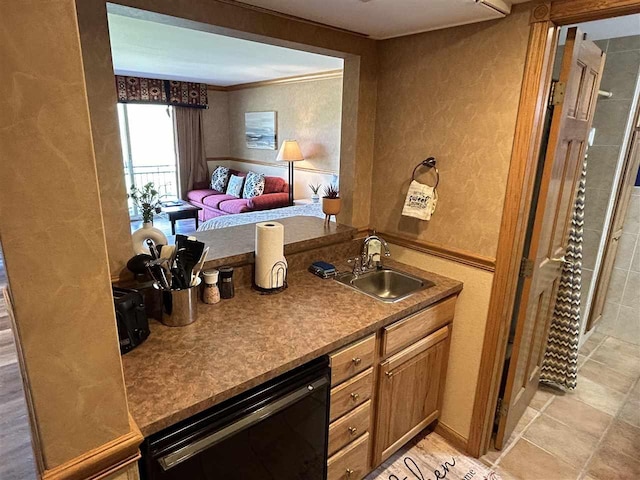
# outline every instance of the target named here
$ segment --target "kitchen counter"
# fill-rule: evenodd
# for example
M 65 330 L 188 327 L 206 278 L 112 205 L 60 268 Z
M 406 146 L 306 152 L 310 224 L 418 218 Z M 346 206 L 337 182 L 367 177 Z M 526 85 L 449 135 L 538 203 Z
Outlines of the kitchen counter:
M 332 280 L 324 280 L 306 271 L 298 271 L 289 273 L 289 288 L 280 294 L 262 295 L 248 287 L 238 288 L 235 297 L 215 305 L 199 304 L 198 320 L 191 325 L 177 328 L 167 327 L 154 320 L 150 320 L 151 334 L 144 344 L 122 357 L 130 413 L 146 437 L 322 355 L 332 352 L 397 320 L 460 291 L 463 287 L 460 282 L 389 260 L 387 265 L 431 281 L 437 284 L 395 304 L 382 303 Z

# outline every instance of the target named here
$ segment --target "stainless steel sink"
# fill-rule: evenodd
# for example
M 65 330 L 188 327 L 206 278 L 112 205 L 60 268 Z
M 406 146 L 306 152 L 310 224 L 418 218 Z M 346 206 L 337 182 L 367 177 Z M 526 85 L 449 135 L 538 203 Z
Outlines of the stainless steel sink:
M 404 299 L 417 292 L 435 286 L 433 282 L 426 280 L 388 268 L 383 268 L 379 270 L 375 270 L 360 274 L 356 276 L 351 273 L 344 273 L 340 274 L 336 277 L 336 281 L 367 295 L 381 301 L 390 303 L 397 302 Z

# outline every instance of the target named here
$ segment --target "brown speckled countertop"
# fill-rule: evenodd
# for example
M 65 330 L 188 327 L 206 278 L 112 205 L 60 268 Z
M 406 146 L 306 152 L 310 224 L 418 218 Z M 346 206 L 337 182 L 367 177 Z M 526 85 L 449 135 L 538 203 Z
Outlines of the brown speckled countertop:
M 199 320 L 188 326 L 173 329 L 151 319 L 151 335 L 144 344 L 122 357 L 130 412 L 144 435 L 148 436 L 319 356 L 329 353 L 405 316 L 460 291 L 463 287 L 460 282 L 394 262 L 387 262 L 390 266 L 435 282 L 435 286 L 394 304 L 383 303 L 351 289 L 333 280 L 323 280 L 305 271 L 292 272 L 289 276 L 289 288 L 278 295 L 262 295 L 249 288 L 238 288 L 234 298 L 212 306 L 199 304 Z

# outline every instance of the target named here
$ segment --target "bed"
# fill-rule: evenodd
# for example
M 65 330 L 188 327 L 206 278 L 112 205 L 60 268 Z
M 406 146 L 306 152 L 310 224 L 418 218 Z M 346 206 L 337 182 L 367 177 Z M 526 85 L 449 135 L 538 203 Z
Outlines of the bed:
M 311 203 L 309 204 L 301 205 L 254 212 L 226 215 L 210 219 L 204 222 L 199 226 L 198 231 L 203 231 L 219 229 L 229 227 L 285 218 L 296 216 L 311 216 L 320 218 L 324 218 L 321 203 Z

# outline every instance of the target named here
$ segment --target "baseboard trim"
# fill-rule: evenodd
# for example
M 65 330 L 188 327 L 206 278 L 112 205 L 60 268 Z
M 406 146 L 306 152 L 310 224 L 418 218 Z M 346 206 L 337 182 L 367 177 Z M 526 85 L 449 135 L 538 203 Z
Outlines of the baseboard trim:
M 52 469 L 45 470 L 42 476 L 42 480 L 98 480 L 119 471 L 140 458 L 139 447 L 144 438 L 134 421 L 130 416 L 130 432 L 67 462 Z
M 482 256 L 474 253 L 452 247 L 448 247 L 438 244 L 424 241 L 412 240 L 396 235 L 383 232 L 379 232 L 382 237 L 390 243 L 428 254 L 487 271 L 491 272 L 495 272 L 496 262 L 495 258 Z
M 433 431 L 442 437 L 455 447 L 465 453 L 468 453 L 468 439 L 464 437 L 450 427 L 440 421 L 438 421 Z

